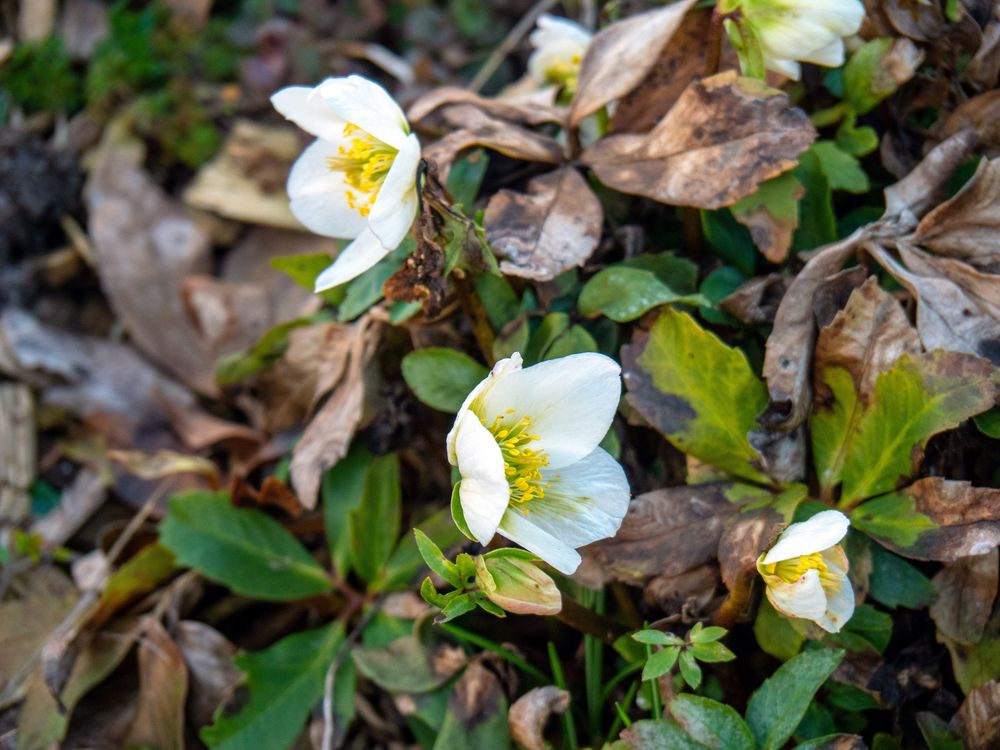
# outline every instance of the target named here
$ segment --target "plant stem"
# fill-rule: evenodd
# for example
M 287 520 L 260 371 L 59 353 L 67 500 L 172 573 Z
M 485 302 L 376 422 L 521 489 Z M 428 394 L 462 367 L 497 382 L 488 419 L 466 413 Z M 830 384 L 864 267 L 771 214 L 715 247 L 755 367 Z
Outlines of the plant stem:
M 612 646 L 617 639 L 628 632 L 627 628 L 597 613 L 582 606 L 563 595 L 562 610 L 555 616 L 563 623 L 586 635 L 590 635 Z
M 740 574 L 735 583 L 734 587 L 729 593 L 716 612 L 713 618 L 713 624 L 731 629 L 737 620 L 748 608 L 752 592 L 755 573 L 753 569 Z
M 549 640 L 547 647 L 551 670 L 554 682 L 561 690 L 568 690 L 566 681 L 554 643 Z M 572 707 L 562 714 L 562 720 L 565 732 L 567 745 L 571 750 L 575 750 L 579 745 L 572 716 Z

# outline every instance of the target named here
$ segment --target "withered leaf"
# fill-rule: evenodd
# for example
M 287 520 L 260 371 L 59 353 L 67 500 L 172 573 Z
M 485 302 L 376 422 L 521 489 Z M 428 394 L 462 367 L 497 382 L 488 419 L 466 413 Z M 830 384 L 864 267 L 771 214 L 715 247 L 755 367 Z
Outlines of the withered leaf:
M 411 122 L 423 125 L 425 120 L 432 119 L 433 115 L 440 114 L 439 110 L 458 105 L 471 105 L 492 117 L 518 124 L 529 125 L 538 125 L 546 123 L 562 123 L 564 119 L 563 111 L 553 105 L 545 106 L 536 101 L 527 104 L 510 97 L 489 98 L 481 96 L 465 88 L 449 86 L 442 86 L 432 90 L 420 97 L 407 108 L 407 117 Z
M 638 586 L 655 575 L 677 575 L 714 559 L 718 550 L 724 524 L 737 510 L 737 505 L 727 498 L 726 492 L 735 486 L 731 482 L 666 488 L 643 494 L 633 499 L 621 527 L 615 537 L 589 545 L 582 550 L 583 557 L 597 561 L 608 577 Z
M 880 530 L 865 530 L 887 547 L 909 558 L 951 562 L 963 557 L 986 554 L 1000 543 L 1000 489 L 972 486 L 969 482 L 949 480 L 938 477 L 926 477 L 889 496 L 907 519 L 913 519 L 915 514 L 926 516 L 938 528 L 924 528 L 912 539 L 894 539 Z M 854 513 L 863 515 L 869 503 L 888 503 L 884 497 L 858 506 Z
M 442 644 L 429 648 L 414 634 L 395 639 L 380 649 L 354 649 L 352 656 L 360 672 L 386 690 L 395 693 L 420 693 L 435 689 L 449 680 L 468 663 L 462 648 Z
M 780 264 L 786 259 L 791 248 L 793 235 L 799 224 L 799 200 L 805 195 L 805 187 L 789 172 L 762 184 L 756 192 L 733 205 L 731 209 L 734 218 L 749 229 L 754 244 L 771 263 Z
M 192 724 L 198 727 L 205 726 L 211 723 L 216 712 L 230 697 L 242 678 L 242 674 L 232 663 L 238 650 L 225 636 L 202 622 L 185 620 L 177 623 L 174 635 L 174 640 L 182 655 L 190 677 L 188 707 Z
M 947 565 L 932 579 L 938 596 L 930 606 L 929 612 L 938 628 L 939 633 L 956 642 L 972 646 L 980 641 L 990 617 L 996 597 L 1000 572 L 998 552 L 995 548 L 985 554 L 961 558 Z
M 188 687 L 188 671 L 180 650 L 160 623 L 150 617 L 145 619 L 138 649 L 139 677 L 140 681 L 136 711 L 126 746 L 149 746 L 165 750 L 185 750 L 184 730 L 185 721 L 184 714 L 185 703 Z
M 969 157 L 978 143 L 978 137 L 974 129 L 963 129 L 955 133 L 933 148 L 907 176 L 885 189 L 886 208 L 884 219 L 899 222 L 904 226 L 909 225 L 940 201 L 950 176 L 959 165 Z
M 782 300 L 775 315 L 773 331 L 767 340 L 763 373 L 768 385 L 770 403 L 761 417 L 762 424 L 770 430 L 786 432 L 797 428 L 806 418 L 810 404 L 809 374 L 816 324 L 813 311 L 816 294 L 825 282 L 836 274 L 854 250 L 860 233 L 855 234 L 816 253 L 793 280 Z
M 646 135 L 623 134 L 607 136 L 586 150 L 582 158 L 606 185 L 622 192 L 639 195 L 668 204 L 712 208 L 727 206 L 754 192 L 759 184 L 796 166 L 796 158 L 817 136 L 805 112 L 789 106 L 787 96 L 756 81 L 739 77 L 733 70 L 691 83 L 665 117 Z
M 547 746 L 543 736 L 545 724 L 553 713 L 563 714 L 568 710 L 570 703 L 570 693 L 553 685 L 549 685 L 532 689 L 520 697 L 511 705 L 508 715 L 508 722 L 513 740 L 527 750 L 546 750 Z
M 980 48 L 969 62 L 964 71 L 964 78 L 979 90 L 989 89 L 995 86 L 1000 68 L 1000 20 L 994 18 L 988 24 L 983 33 L 983 39 Z
M 570 106 L 569 125 L 576 128 L 584 118 L 633 90 L 643 79 L 680 25 L 687 10 L 695 4 L 695 0 L 680 0 L 672 5 L 639 14 L 608 26 L 594 36 L 581 64 L 576 89 Z
M 504 274 L 540 281 L 547 281 L 573 267 L 582 265 L 596 249 L 601 236 L 603 212 L 600 202 L 577 170 L 568 166 L 529 181 L 526 194 L 502 189 L 490 199 L 485 212 L 484 227 L 491 246 L 503 259 L 499 267 Z
M 200 393 L 211 396 L 218 392 L 213 376 L 214 361 L 210 349 L 187 315 L 180 290 L 187 275 L 208 272 L 211 250 L 209 238 L 163 191 L 142 168 L 133 149 L 110 147 L 101 152 L 92 172 L 85 191 L 98 275 L 112 307 L 137 346 L 144 354 Z
M 949 117 L 945 123 L 944 130 L 945 135 L 950 135 L 963 129 L 971 127 L 978 135 L 981 145 L 990 156 L 997 156 L 1000 149 L 1000 91 L 992 90 L 973 97 L 961 103 Z
M 445 116 L 450 126 L 459 128 L 426 147 L 423 152 L 424 158 L 437 166 L 439 178 L 445 181 L 455 159 L 464 151 L 475 146 L 482 146 L 519 160 L 556 164 L 564 160 L 562 149 L 556 140 L 548 136 L 534 132 L 490 116 L 472 105 L 459 105 L 445 109 Z
M 976 266 L 981 270 L 1000 272 L 1000 159 L 982 161 L 976 173 L 956 195 L 924 216 L 917 227 L 914 237 L 915 241 L 935 252 L 964 260 Z
M 790 284 L 790 280 L 780 274 L 774 273 L 747 281 L 719 303 L 719 308 L 749 325 L 772 325 L 778 308 Z
M 447 286 L 445 278 L 445 254 L 438 242 L 439 231 L 432 209 L 425 203 L 417 223 L 416 236 L 416 248 L 406 259 L 401 267 L 383 284 L 383 294 L 392 301 L 420 302 L 425 315 L 432 317 L 438 314 L 443 304 Z
M 757 558 L 772 544 L 785 520 L 782 514 L 773 508 L 766 507 L 731 516 L 726 523 L 718 544 L 718 556 L 722 580 L 731 591 L 737 589 L 742 579 L 754 571 Z
M 994 680 L 971 690 L 968 694 L 951 722 L 950 726 L 964 741 L 966 750 L 992 750 L 1000 745 L 1000 681 Z

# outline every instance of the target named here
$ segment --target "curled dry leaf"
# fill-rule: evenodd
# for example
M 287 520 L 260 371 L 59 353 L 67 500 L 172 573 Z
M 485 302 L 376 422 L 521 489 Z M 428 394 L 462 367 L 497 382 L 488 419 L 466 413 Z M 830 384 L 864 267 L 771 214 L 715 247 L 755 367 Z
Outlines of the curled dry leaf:
M 957 194 L 925 215 L 916 228 L 914 241 L 936 253 L 964 260 L 984 271 L 1000 272 L 1000 159 L 982 161 L 976 173 Z
M 979 273 L 965 263 L 948 258 L 936 258 L 899 242 L 900 255 L 906 266 L 897 261 L 881 247 L 868 245 L 869 251 L 889 273 L 917 299 L 917 329 L 926 350 L 942 349 L 973 354 L 1000 364 L 1000 276 Z
M 314 508 L 317 502 L 320 481 L 323 473 L 338 462 L 345 454 L 352 438 L 361 421 L 365 390 L 364 383 L 365 370 L 380 341 L 379 324 L 365 316 L 352 326 L 352 333 L 347 350 L 332 355 L 336 358 L 331 374 L 325 375 L 318 385 L 315 398 L 319 399 L 329 392 L 326 400 L 309 422 L 293 453 L 290 469 L 292 480 L 302 505 L 308 509 Z
M 967 128 L 974 130 L 978 136 L 982 147 L 991 157 L 1000 154 L 1000 90 L 991 90 L 962 102 L 948 118 L 944 126 L 944 134 L 949 135 Z
M 734 486 L 731 482 L 666 488 L 643 494 L 634 498 L 617 534 L 612 538 L 592 544 L 582 549 L 583 557 L 597 562 L 607 578 L 639 585 L 656 575 L 669 576 L 678 575 L 714 559 L 719 548 L 719 542 L 725 523 L 738 510 L 725 494 Z
M 1000 681 L 993 680 L 970 691 L 949 726 L 964 740 L 966 750 L 992 750 L 1000 745 Z
M 527 750 L 546 750 L 547 746 L 543 736 L 545 724 L 553 713 L 562 714 L 568 710 L 570 703 L 570 693 L 553 685 L 549 685 L 532 689 L 520 697 L 511 705 L 508 716 L 508 722 L 513 740 Z
M 633 90 L 643 79 L 656 62 L 661 51 L 678 29 L 686 12 L 695 4 L 695 0 L 680 0 L 665 7 L 641 13 L 606 27 L 593 37 L 581 64 L 576 89 L 570 106 L 569 121 L 570 127 L 578 127 L 584 118 Z
M 990 89 L 996 85 L 998 76 L 1000 72 L 1000 19 L 994 18 L 988 24 L 983 33 L 983 38 L 981 46 L 964 70 L 964 77 L 976 88 L 980 90 Z
M 200 393 L 210 396 L 217 395 L 218 390 L 213 377 L 214 360 L 209 347 L 188 317 L 182 300 L 182 286 L 187 275 L 207 272 L 210 266 L 210 239 L 163 191 L 141 167 L 141 162 L 134 149 L 112 146 L 100 151 L 85 191 L 98 275 L 111 305 L 137 347 L 148 357 Z
M 733 515 L 727 521 L 718 545 L 718 556 L 722 580 L 731 591 L 737 589 L 745 577 L 754 572 L 757 559 L 774 541 L 786 519 L 773 508 L 765 508 Z
M 107 457 L 123 466 L 131 473 L 145 479 L 156 479 L 180 473 L 196 473 L 217 480 L 219 476 L 219 469 L 214 463 L 202 457 L 163 449 L 150 454 L 142 451 L 110 450 Z
M 919 513 L 927 517 L 938 527 L 924 529 L 913 535 L 915 539 L 895 539 L 878 527 L 864 530 L 885 546 L 907 557 L 916 559 L 952 562 L 966 556 L 986 554 L 1000 543 L 1000 489 L 972 486 L 969 482 L 949 480 L 938 477 L 926 477 L 889 496 L 898 503 L 905 520 L 910 521 Z M 858 515 L 864 518 L 867 504 L 861 504 L 855 511 L 852 520 Z
M 139 686 L 135 715 L 125 745 L 131 747 L 149 746 L 164 750 L 184 750 L 185 703 L 188 687 L 188 671 L 180 650 L 160 623 L 151 617 L 145 619 L 138 648 Z
M 754 192 L 759 184 L 796 166 L 796 156 L 808 147 L 817 136 L 805 112 L 789 106 L 787 96 L 756 81 L 740 77 L 731 71 L 691 83 L 665 117 L 647 135 L 611 135 L 600 140 L 583 154 L 583 162 L 592 167 L 602 182 L 614 189 L 674 205 L 716 208 L 730 205 Z
M 953 641 L 972 646 L 981 640 L 992 611 L 998 588 L 999 561 L 997 548 L 985 554 L 961 558 L 947 565 L 932 579 L 938 596 L 930 606 L 929 612 L 940 634 Z
M 518 160 L 557 164 L 564 160 L 562 149 L 555 139 L 526 129 L 512 123 L 490 116 L 473 105 L 457 105 L 446 109 L 443 116 L 449 126 L 459 128 L 426 147 L 423 152 L 425 158 L 437 166 L 439 179 L 445 182 L 453 162 L 464 151 L 475 146 L 482 146 Z
M 228 701 L 242 678 L 242 674 L 232 663 L 238 649 L 224 636 L 204 623 L 196 621 L 179 621 L 175 627 L 174 640 L 182 655 L 190 677 L 190 687 L 187 705 L 192 724 L 198 727 L 210 725 L 217 710 Z
M 515 97 L 486 98 L 464 88 L 444 86 L 432 90 L 422 96 L 409 106 L 407 113 L 408 120 L 424 127 L 432 124 L 435 117 L 442 116 L 442 110 L 459 105 L 471 105 L 491 117 L 523 125 L 540 125 L 546 123 L 562 123 L 564 119 L 563 111 L 548 102 L 532 101 L 526 104 Z M 546 98 L 551 98 L 555 91 L 550 91 Z
M 827 247 L 816 253 L 791 283 L 776 312 L 772 334 L 767 339 L 763 374 L 768 386 L 770 403 L 760 418 L 762 425 L 771 431 L 790 432 L 803 423 L 809 411 L 810 401 L 809 377 L 813 345 L 816 333 L 814 307 L 817 291 L 835 275 L 853 252 L 861 234 L 860 230 L 842 241 Z
M 790 280 L 780 274 L 775 273 L 755 278 L 746 282 L 719 303 L 719 308 L 749 325 L 769 325 L 773 324 L 777 310 L 790 284 Z
M 490 244 L 503 259 L 500 266 L 502 273 L 538 281 L 547 281 L 573 267 L 582 265 L 594 251 L 599 243 L 603 221 L 603 213 L 600 202 L 577 170 L 568 166 L 532 180 L 527 185 L 527 194 L 502 189 L 489 200 L 484 217 L 484 227 Z

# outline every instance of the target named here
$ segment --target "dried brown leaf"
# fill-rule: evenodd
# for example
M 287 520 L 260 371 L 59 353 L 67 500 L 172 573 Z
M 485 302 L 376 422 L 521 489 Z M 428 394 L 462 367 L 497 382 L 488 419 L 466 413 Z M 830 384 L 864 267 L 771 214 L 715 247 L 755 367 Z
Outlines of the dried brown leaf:
M 577 170 L 568 166 L 529 181 L 526 194 L 502 189 L 490 199 L 485 212 L 484 226 L 489 242 L 502 258 L 500 269 L 505 274 L 540 281 L 547 281 L 573 267 L 582 265 L 595 250 L 600 240 L 603 221 L 603 212 L 600 202 Z
M 508 720 L 512 738 L 527 750 L 546 750 L 547 746 L 543 736 L 545 725 L 553 713 L 563 714 L 570 708 L 570 693 L 554 685 L 549 685 L 531 689 L 515 701 L 509 709 Z
M 947 136 L 968 128 L 974 130 L 978 136 L 982 147 L 992 156 L 997 156 L 1000 151 L 1000 90 L 991 90 L 962 102 L 949 116 L 944 125 L 943 133 Z
M 608 26 L 594 36 L 582 61 L 576 89 L 570 106 L 569 125 L 577 128 L 584 118 L 633 90 L 643 79 L 656 62 L 661 51 L 678 29 L 687 10 L 695 4 L 695 0 L 680 0 L 673 4 L 633 16 Z
M 957 194 L 925 215 L 917 227 L 914 236 L 916 242 L 936 253 L 965 260 L 983 270 L 1000 271 L 1000 159 L 982 161 L 976 173 Z
M 139 687 L 136 712 L 126 743 L 128 747 L 148 746 L 164 750 L 184 750 L 185 701 L 188 688 L 188 671 L 180 650 L 160 623 L 150 617 L 144 620 L 143 631 L 138 645 Z
M 714 559 L 718 550 L 724 524 L 737 510 L 737 506 L 726 497 L 726 491 L 734 486 L 730 483 L 665 488 L 644 494 L 633 499 L 621 527 L 615 537 L 592 544 L 582 550 L 584 557 L 597 562 L 607 577 L 636 585 L 642 584 L 654 575 L 678 575 Z
M 760 183 L 796 166 L 796 156 L 816 138 L 816 132 L 803 111 L 789 106 L 787 97 L 783 93 L 730 71 L 690 84 L 663 119 L 646 135 L 614 135 L 603 138 L 586 151 L 582 158 L 606 185 L 622 192 L 639 195 L 669 204 L 710 208 L 728 206 L 754 192 Z
M 979 90 L 989 89 L 995 86 L 1000 72 L 1000 20 L 992 19 L 984 29 L 982 43 L 979 49 L 963 71 L 963 77 Z
M 180 473 L 196 473 L 217 480 L 219 476 L 219 469 L 214 463 L 202 457 L 168 450 L 161 450 L 154 453 L 147 453 L 142 451 L 112 450 L 107 453 L 109 458 L 125 467 L 130 473 L 145 479 L 156 479 Z
M 458 105 L 472 105 L 491 117 L 522 125 L 540 125 L 546 123 L 562 123 L 565 117 L 562 110 L 554 106 L 537 101 L 523 103 L 516 97 L 485 98 L 465 88 L 443 86 L 432 90 L 420 97 L 407 108 L 407 116 L 410 122 L 423 125 L 425 120 L 432 120 L 441 114 L 440 110 Z
M 763 508 L 759 510 L 740 513 L 729 518 L 718 543 L 718 556 L 722 580 L 731 591 L 737 589 L 742 579 L 755 570 L 755 563 L 759 556 L 772 544 L 785 520 L 783 516 L 773 508 Z
M 446 108 L 444 115 L 448 125 L 457 129 L 426 147 L 423 152 L 424 158 L 436 165 L 440 180 L 445 182 L 455 159 L 464 151 L 475 146 L 486 147 L 512 158 L 527 161 L 557 164 L 565 160 L 562 149 L 556 140 L 548 136 L 534 132 L 488 115 L 473 105 L 459 105 Z
M 811 400 L 809 384 L 810 367 L 816 328 L 814 309 L 817 294 L 823 285 L 833 278 L 854 250 L 860 234 L 856 233 L 844 240 L 818 251 L 794 279 L 785 294 L 775 315 L 773 330 L 767 341 L 763 373 L 768 385 L 770 404 L 759 419 L 769 431 L 790 432 L 802 424 L 808 413 Z
M 954 641 L 972 646 L 981 640 L 992 611 L 1000 580 L 1000 573 L 998 552 L 995 548 L 985 554 L 961 558 L 947 565 L 932 579 L 938 596 L 930 606 L 929 612 L 937 627 L 939 633 Z
M 195 621 L 182 621 L 176 624 L 174 640 L 182 655 L 190 677 L 189 693 L 187 702 L 188 712 L 192 725 L 199 727 L 211 724 L 216 711 L 227 702 L 242 678 L 242 674 L 232 663 L 238 649 L 224 636 L 204 623 Z
M 780 274 L 774 273 L 747 281 L 719 303 L 719 308 L 749 325 L 772 325 L 778 308 L 791 282 L 788 278 Z
M 964 741 L 966 750 L 993 750 L 1000 746 L 1000 681 L 994 680 L 971 690 L 968 694 L 951 722 L 950 726 Z
M 956 168 L 971 155 L 978 143 L 978 136 L 972 128 L 958 131 L 932 149 L 916 167 L 905 177 L 885 190 L 886 208 L 883 220 L 894 221 L 905 227 L 913 223 L 941 200 L 949 178 Z
M 219 393 L 213 377 L 214 360 L 207 346 L 187 316 L 182 299 L 181 290 L 185 277 L 209 270 L 211 248 L 209 238 L 162 190 L 142 168 L 134 151 L 123 147 L 108 147 L 101 152 L 93 169 L 85 191 L 89 213 L 89 224 L 101 283 L 112 307 L 137 346 L 144 354 L 200 393 L 211 396 Z

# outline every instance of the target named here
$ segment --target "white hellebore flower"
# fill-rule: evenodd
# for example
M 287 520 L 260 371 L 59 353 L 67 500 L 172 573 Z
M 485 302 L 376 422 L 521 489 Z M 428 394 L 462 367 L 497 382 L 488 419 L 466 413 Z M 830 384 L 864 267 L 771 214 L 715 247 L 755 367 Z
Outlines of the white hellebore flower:
M 761 45 L 765 66 L 794 80 L 800 77 L 800 61 L 831 67 L 838 67 L 844 63 L 844 49 L 843 38 L 857 33 L 866 14 L 861 0 L 743 0 L 739 5 L 742 16 L 753 29 Z
M 292 86 L 281 89 L 270 98 L 273 106 L 284 116 L 317 138 L 296 160 L 287 182 L 291 211 L 301 223 L 316 234 L 353 240 L 316 280 L 316 292 L 345 283 L 369 269 L 398 246 L 406 236 L 416 216 L 418 203 L 417 170 L 421 156 L 418 138 L 411 133 L 404 114 L 388 93 L 380 86 L 360 76 L 327 79 L 315 87 Z
M 520 354 L 499 361 L 490 373 L 467 397 L 447 438 L 449 462 L 460 471 L 459 499 L 464 518 L 473 536 L 485 546 L 498 533 L 525 548 L 567 575 L 574 572 L 582 560 L 575 548 L 615 535 L 627 510 L 631 493 L 623 469 L 612 456 L 598 446 L 610 427 L 621 394 L 620 367 L 607 356 L 591 353 L 575 354 L 523 368 Z
M 590 33 L 580 25 L 570 20 L 546 14 L 537 20 L 537 27 L 528 38 L 534 49 L 528 61 L 529 73 L 537 85 L 542 86 L 553 84 L 563 86 L 570 90 L 575 88 L 577 76 L 583 58 L 592 38 Z
M 757 559 L 757 569 L 765 581 L 767 597 L 775 609 L 790 617 L 812 620 L 828 632 L 838 632 L 853 615 L 855 606 L 854 593 L 847 575 L 848 559 L 839 543 L 847 533 L 850 522 L 844 514 L 834 509 L 818 513 L 804 522 L 791 524 L 780 536 L 772 548 Z

